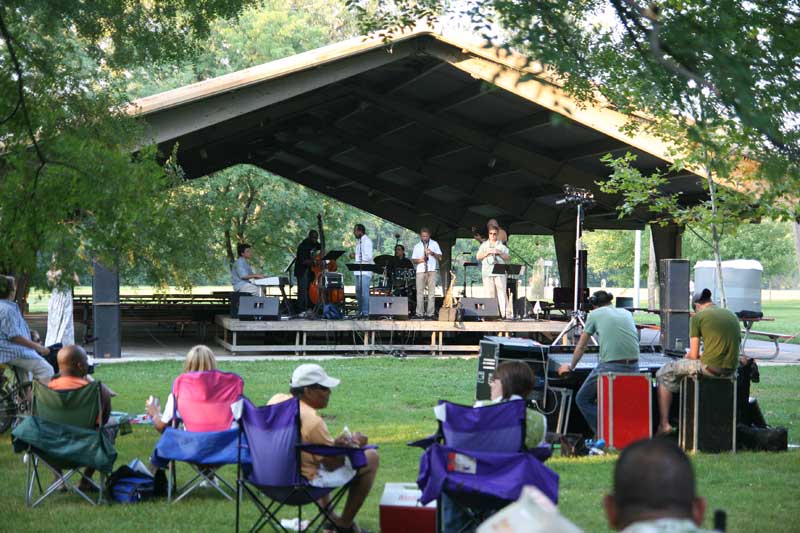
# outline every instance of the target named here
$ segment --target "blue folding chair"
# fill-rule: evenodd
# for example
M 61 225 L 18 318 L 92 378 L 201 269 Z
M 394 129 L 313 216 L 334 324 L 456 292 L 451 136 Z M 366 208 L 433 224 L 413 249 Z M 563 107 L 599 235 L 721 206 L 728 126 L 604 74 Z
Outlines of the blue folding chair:
M 522 400 L 514 400 L 476 408 L 440 401 L 435 410 L 439 425 L 437 434 L 409 445 L 424 447 L 417 484 L 422 491 L 420 499 L 422 505 L 437 499 L 437 530 L 442 531 L 471 531 L 491 514 L 519 498 L 522 488 L 527 485 L 535 486 L 557 504 L 559 476 L 542 463 L 553 453 L 548 445 L 526 450 L 525 441 L 526 402 Z M 448 513 L 442 513 L 444 503 L 448 506 Z
M 324 488 L 314 487 L 301 474 L 301 451 L 326 456 L 348 456 L 355 470 L 366 466 L 367 460 L 364 450 L 375 446 L 355 448 L 306 444 L 301 443 L 300 402 L 296 397 L 270 406 L 255 407 L 247 398 L 243 398 L 240 426 L 241 451 L 244 452 L 244 436 L 248 443 L 251 463 L 239 462 L 237 480 L 236 532 L 240 527 L 240 503 L 244 492 L 259 510 L 259 517 L 250 530 L 254 533 L 269 524 L 274 531 L 287 532 L 280 522 L 278 514 L 283 507 L 297 507 L 297 524 L 302 524 L 302 505 L 313 505 L 317 512 L 309 521 L 306 531 L 319 531 L 324 524 L 323 518 L 332 519 L 331 513 L 344 495 L 352 480 L 340 487 Z M 318 500 L 336 490 L 327 506 L 322 506 Z

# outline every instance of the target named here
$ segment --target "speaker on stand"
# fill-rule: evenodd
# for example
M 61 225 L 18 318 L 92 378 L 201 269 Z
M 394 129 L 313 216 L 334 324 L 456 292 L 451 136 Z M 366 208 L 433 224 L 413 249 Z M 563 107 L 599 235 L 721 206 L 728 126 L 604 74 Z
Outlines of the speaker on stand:
M 690 293 L 690 269 L 688 260 L 680 259 L 661 259 L 660 264 L 661 275 L 659 283 L 661 326 L 661 342 L 664 353 L 683 356 L 689 345 Z

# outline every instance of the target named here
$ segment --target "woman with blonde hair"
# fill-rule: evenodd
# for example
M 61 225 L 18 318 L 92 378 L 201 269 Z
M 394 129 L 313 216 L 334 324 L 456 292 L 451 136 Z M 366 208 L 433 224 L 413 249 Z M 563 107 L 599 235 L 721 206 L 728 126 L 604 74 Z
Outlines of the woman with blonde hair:
M 169 394 L 163 413 L 160 411 L 160 403 L 157 397 L 150 396 L 146 403 L 146 412 L 152 419 L 154 428 L 161 433 L 169 426 L 174 418 L 180 418 L 177 408 L 174 393 Z M 184 373 L 195 372 L 207 372 L 217 370 L 216 360 L 213 352 L 208 346 L 202 345 L 197 345 L 190 349 L 187 354 L 184 366 Z

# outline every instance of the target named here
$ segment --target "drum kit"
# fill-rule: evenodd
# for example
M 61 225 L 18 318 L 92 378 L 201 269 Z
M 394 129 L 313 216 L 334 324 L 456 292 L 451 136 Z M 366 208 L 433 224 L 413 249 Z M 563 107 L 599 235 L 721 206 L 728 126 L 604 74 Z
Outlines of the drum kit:
M 414 304 L 416 300 L 416 272 L 411 263 L 407 258 L 399 261 L 394 257 L 390 255 L 381 255 L 374 258 L 374 264 L 382 268 L 382 272 L 376 275 L 378 283 L 370 292 L 376 295 L 406 297 L 409 299 L 409 309 L 414 309 Z

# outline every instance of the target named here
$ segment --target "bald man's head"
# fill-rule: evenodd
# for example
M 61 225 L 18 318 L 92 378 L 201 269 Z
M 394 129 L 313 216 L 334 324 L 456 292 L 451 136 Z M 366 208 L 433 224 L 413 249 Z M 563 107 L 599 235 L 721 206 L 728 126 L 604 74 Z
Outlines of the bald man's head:
M 84 377 L 88 372 L 88 358 L 84 349 L 77 345 L 69 345 L 60 349 L 57 355 L 57 359 L 60 373 L 63 376 Z

